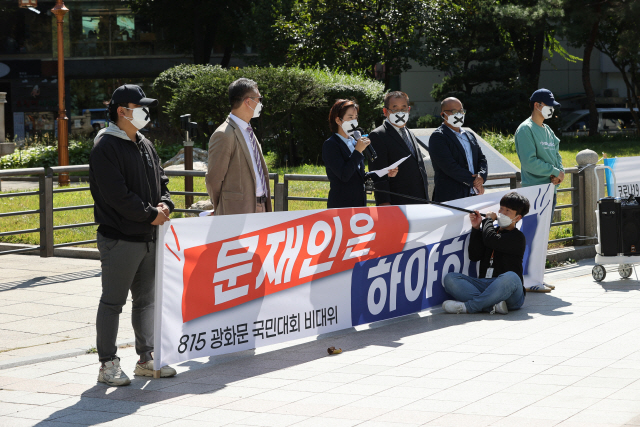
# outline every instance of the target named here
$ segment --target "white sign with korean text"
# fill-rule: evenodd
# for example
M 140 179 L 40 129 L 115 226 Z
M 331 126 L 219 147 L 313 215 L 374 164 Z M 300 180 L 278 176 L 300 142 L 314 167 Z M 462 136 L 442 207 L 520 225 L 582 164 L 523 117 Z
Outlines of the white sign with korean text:
M 604 164 L 612 168 L 614 172 L 617 195 L 622 198 L 627 198 L 632 195 L 640 198 L 640 157 L 625 157 L 617 158 L 604 159 Z M 606 169 L 607 194 L 612 197 L 614 196 L 613 180 L 610 170 Z
M 159 229 L 156 275 L 155 354 L 157 366 L 255 348 L 316 335 L 417 312 L 440 304 L 448 297 L 441 284 L 442 277 L 449 272 L 459 272 L 477 277 L 478 265 L 468 259 L 467 250 L 471 227 L 468 214 L 434 205 L 411 205 L 283 212 L 176 219 Z M 531 203 L 530 213 L 517 225 L 527 238 L 524 266 L 525 286 L 542 285 L 553 193 L 549 184 L 518 189 Z M 452 205 L 469 209 L 498 211 L 500 199 L 506 191 L 447 202 Z

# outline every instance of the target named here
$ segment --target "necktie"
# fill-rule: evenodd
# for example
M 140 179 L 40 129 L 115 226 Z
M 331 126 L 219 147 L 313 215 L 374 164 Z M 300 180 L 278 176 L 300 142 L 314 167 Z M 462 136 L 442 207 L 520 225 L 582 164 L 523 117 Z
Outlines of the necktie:
M 261 159 L 262 158 L 259 148 L 258 150 L 257 140 L 253 131 L 252 127 L 249 125 L 246 129 L 249 134 L 250 138 L 250 145 L 252 150 L 252 154 L 254 158 L 257 171 L 261 178 L 260 181 L 262 185 L 263 195 L 267 195 L 267 191 L 265 187 L 264 171 L 263 171 Z
M 413 145 L 411 140 L 405 127 L 401 127 L 400 130 L 404 141 L 412 154 L 415 156 L 414 146 Z

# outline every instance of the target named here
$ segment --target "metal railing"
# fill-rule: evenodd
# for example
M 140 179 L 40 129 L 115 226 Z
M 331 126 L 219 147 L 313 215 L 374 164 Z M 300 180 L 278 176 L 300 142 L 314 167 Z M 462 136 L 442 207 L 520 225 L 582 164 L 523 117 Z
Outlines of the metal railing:
M 40 214 L 40 228 L 10 231 L 0 233 L 0 237 L 13 235 L 28 234 L 38 232 L 40 233 L 40 242 L 46 240 L 46 234 L 49 228 L 45 220 L 45 215 L 42 215 L 43 211 L 43 199 L 45 196 L 44 192 L 45 168 L 40 168 L 15 169 L 7 170 L 0 170 L 0 178 L 4 177 L 25 176 L 31 176 L 36 175 L 39 179 L 39 187 L 38 191 L 33 191 L 10 193 L 0 193 L 0 199 L 12 197 L 22 197 L 38 195 L 40 199 L 39 205 L 39 209 L 35 210 L 20 211 L 1 213 L 0 218 L 21 215 L 25 215 Z M 0 254 L 14 254 L 27 252 L 35 250 L 33 248 L 21 248 L 1 252 Z M 42 247 L 41 246 L 41 256 L 47 256 L 42 254 Z
M 572 195 L 570 204 L 556 205 L 556 211 L 562 212 L 563 209 L 571 209 L 572 215 L 572 219 L 567 221 L 562 221 L 552 222 L 551 227 L 557 227 L 567 225 L 572 225 L 573 235 L 568 237 L 549 240 L 549 243 L 555 243 L 564 242 L 572 240 L 580 240 L 576 236 L 584 236 L 584 205 L 579 202 L 583 199 L 584 185 L 584 171 L 581 173 L 577 167 L 565 168 L 565 175 L 571 175 L 571 186 L 567 188 L 561 188 L 557 190 L 558 197 L 562 193 L 568 192 Z
M 39 196 L 39 209 L 33 210 L 0 213 L 0 218 L 21 215 L 39 215 L 39 228 L 0 232 L 0 237 L 20 234 L 39 233 L 39 246 L 1 251 L 0 255 L 30 252 L 39 249 L 41 257 L 50 257 L 54 255 L 54 249 L 58 248 L 95 243 L 96 239 L 55 244 L 54 231 L 63 229 L 87 227 L 98 225 L 94 222 L 68 224 L 54 226 L 54 212 L 91 209 L 93 204 L 60 207 L 54 208 L 54 194 L 89 191 L 89 186 L 60 188 L 54 189 L 54 174 L 77 172 L 88 172 L 89 165 L 79 165 L 75 166 L 60 166 L 48 168 L 39 168 L 0 170 L 0 177 L 38 176 L 38 191 L 0 193 L 0 198 L 14 197 Z M 584 220 L 585 216 L 584 197 L 584 172 L 579 172 L 578 168 L 567 168 L 564 173 L 571 176 L 571 187 L 559 189 L 558 193 L 571 192 L 571 203 L 556 206 L 556 210 L 571 209 L 573 219 L 566 221 L 559 221 L 552 223 L 552 227 L 572 225 L 573 231 L 572 236 L 548 241 L 552 243 L 570 241 L 588 243 L 579 237 L 584 235 Z M 268 179 L 274 181 L 272 198 L 275 211 L 289 211 L 289 201 L 327 202 L 327 198 L 317 197 L 289 196 L 290 182 L 329 182 L 326 175 L 307 175 L 285 174 L 283 182 L 279 183 L 279 175 L 271 172 Z M 490 174 L 487 180 L 509 180 L 509 188 L 514 189 L 520 187 L 520 172 Z M 172 177 L 205 177 L 206 173 L 202 171 L 165 170 L 166 175 Z M 183 191 L 171 191 L 172 196 L 189 196 L 208 196 L 207 192 Z M 173 212 L 192 213 L 196 214 L 203 210 L 190 209 L 176 208 Z M 370 204 L 375 203 L 374 199 L 366 201 Z M 174 199 L 175 206 L 180 204 Z
M 285 174 L 283 183 L 275 186 L 275 205 L 278 209 L 273 210 L 285 211 L 289 211 L 289 201 L 300 201 L 323 202 L 327 202 L 328 198 L 289 196 L 289 182 L 293 181 L 302 182 L 329 182 L 327 175 L 309 175 Z M 515 172 L 511 173 L 503 173 L 489 174 L 486 180 L 500 180 L 509 179 L 510 183 L 510 188 L 514 189 L 518 187 L 520 182 L 520 172 Z M 375 200 L 368 199 L 367 204 L 375 204 Z
M 34 210 L 0 213 L 0 218 L 12 216 L 38 214 L 40 222 L 40 228 L 1 232 L 0 237 L 4 236 L 35 233 L 40 232 L 38 247 L 30 247 L 1 251 L 0 255 L 30 252 L 39 249 L 41 257 L 50 257 L 54 255 L 54 249 L 58 248 L 96 243 L 97 239 L 60 243 L 56 244 L 54 240 L 54 231 L 73 228 L 79 228 L 99 225 L 94 222 L 76 223 L 54 226 L 54 212 L 88 209 L 93 209 L 94 204 L 58 207 L 54 207 L 54 194 L 89 191 L 89 186 L 58 188 L 54 189 L 54 175 L 64 173 L 89 171 L 89 165 L 76 165 L 74 166 L 59 166 L 47 168 L 37 168 L 0 170 L 0 177 L 32 176 L 36 175 L 39 179 L 38 190 L 12 193 L 0 193 L 0 198 L 14 197 L 39 196 L 39 209 Z M 206 173 L 202 171 L 165 170 L 165 175 L 170 176 L 182 176 L 205 177 Z M 190 196 L 209 196 L 204 192 L 172 191 L 172 196 Z M 175 208 L 173 212 L 198 213 L 203 210 Z M 274 188 L 278 183 L 278 174 L 269 174 L 269 179 L 274 181 Z M 178 202 L 174 200 L 175 205 L 178 206 Z

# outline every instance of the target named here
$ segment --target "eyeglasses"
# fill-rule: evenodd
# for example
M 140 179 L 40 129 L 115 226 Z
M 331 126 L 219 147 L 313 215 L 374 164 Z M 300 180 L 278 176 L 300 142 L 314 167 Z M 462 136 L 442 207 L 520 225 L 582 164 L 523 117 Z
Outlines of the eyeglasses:
M 447 110 L 442 110 L 446 112 L 451 112 L 452 115 L 456 115 L 456 114 L 460 113 L 464 115 L 466 114 L 466 110 L 464 109 L 459 110 L 455 109 L 451 109 Z
M 255 97 L 247 97 L 244 99 L 251 99 L 253 100 L 258 99 L 257 103 L 258 102 L 263 102 L 261 101 L 265 98 L 262 96 L 259 96 Z
M 402 110 L 398 110 L 394 111 L 395 110 L 390 110 L 388 111 L 392 114 L 399 113 L 407 113 L 410 111 L 407 109 L 400 109 Z

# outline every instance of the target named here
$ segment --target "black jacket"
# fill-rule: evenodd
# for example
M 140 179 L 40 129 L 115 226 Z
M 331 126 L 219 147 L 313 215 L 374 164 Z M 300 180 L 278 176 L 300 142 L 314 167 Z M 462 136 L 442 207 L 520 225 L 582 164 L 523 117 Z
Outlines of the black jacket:
M 443 124 L 430 135 L 428 148 L 434 171 L 434 186 L 433 201 L 441 202 L 468 197 L 473 186 L 474 179 L 469 169 L 465 150 L 455 134 L 455 132 Z M 470 140 L 474 171 L 486 181 L 488 170 L 487 161 L 473 133 L 465 132 Z
M 322 156 L 330 183 L 330 189 L 326 208 L 362 207 L 366 206 L 366 196 L 364 187 L 365 171 L 364 156 L 359 152 L 355 150 L 351 152 L 344 142 L 335 134 L 334 134 L 323 143 L 322 152 Z
M 523 233 L 516 228 L 509 231 L 500 229 L 496 230 L 491 219 L 486 218 L 482 220 L 481 229 L 472 229 L 468 251 L 470 261 L 480 261 L 479 279 L 486 277 L 486 271 L 489 266 L 492 253 L 494 254 L 493 267 L 494 269 L 492 277 L 495 278 L 502 274 L 510 271 L 516 273 L 520 278 L 523 284 L 523 261 L 526 245 L 526 239 Z
M 90 188 L 94 201 L 94 210 L 95 222 L 99 223 L 98 232 L 109 238 L 136 241 L 150 241 L 154 239 L 156 226 L 150 225 L 158 215 L 157 205 L 163 201 L 172 211 L 174 207 L 167 187 L 168 181 L 160 164 L 160 160 L 151 142 L 138 133 L 136 142 L 123 139 L 108 133 L 104 133 L 96 138 L 90 156 Z
M 386 120 L 381 126 L 372 131 L 369 135 L 370 142 L 377 154 L 377 159 L 369 165 L 370 170 L 377 170 L 385 168 L 408 155 L 412 156 L 400 164 L 398 173 L 395 177 L 376 184 L 376 189 L 388 191 L 429 200 L 426 167 L 415 136 L 409 131 L 417 157 L 413 155 L 396 129 Z M 376 204 L 387 203 L 397 205 L 420 204 L 424 202 L 379 192 L 375 192 Z

